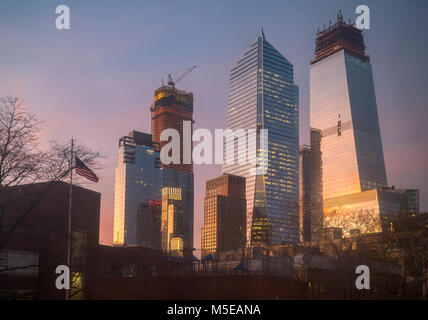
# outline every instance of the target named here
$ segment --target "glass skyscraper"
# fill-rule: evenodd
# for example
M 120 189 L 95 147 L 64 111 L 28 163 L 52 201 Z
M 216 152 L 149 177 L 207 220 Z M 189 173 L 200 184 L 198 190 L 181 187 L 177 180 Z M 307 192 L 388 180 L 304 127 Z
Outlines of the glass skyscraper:
M 316 178 L 318 185 L 313 192 L 322 194 L 323 226 L 343 227 L 344 235 L 349 234 L 357 228 L 357 221 L 350 221 L 356 217 L 380 222 L 383 216 L 400 213 L 402 205 L 399 198 L 382 190 L 387 186 L 387 181 L 371 65 L 369 56 L 365 52 L 365 47 L 362 32 L 353 25 L 345 23 L 339 12 L 337 23 L 318 33 L 316 39 L 315 57 L 310 66 L 310 118 L 311 134 L 319 133 L 319 140 L 313 148 L 320 157 L 320 169 L 312 168 L 320 174 Z M 358 227 L 360 232 L 378 231 L 380 226 L 365 226 Z
M 247 137 L 247 148 L 243 145 L 232 141 L 235 145 L 235 164 L 223 162 L 223 172 L 246 177 L 247 221 L 247 241 L 249 245 L 276 245 L 289 242 L 299 242 L 299 185 L 298 164 L 299 158 L 298 111 L 298 87 L 294 84 L 293 65 L 276 50 L 262 35 L 257 38 L 244 53 L 230 73 L 230 82 L 226 126 L 235 132 L 240 129 L 245 130 Z M 253 163 L 238 163 L 237 158 L 246 154 L 246 150 L 250 153 L 256 151 L 258 156 L 263 156 L 267 161 L 266 171 L 262 174 L 253 170 L 258 166 Z M 268 142 L 265 146 L 259 139 L 251 138 L 247 132 L 252 129 L 259 133 L 261 129 L 268 129 Z M 229 147 L 226 142 L 225 149 Z
M 153 207 L 153 203 L 161 200 L 161 191 L 163 174 L 160 168 L 160 162 L 159 153 L 153 144 L 151 135 L 136 131 L 132 131 L 128 136 L 120 137 L 119 144 L 118 160 L 115 175 L 114 223 L 114 230 L 113 241 L 114 245 L 140 245 L 160 248 L 159 238 L 160 236 L 160 221 L 150 222 L 149 229 L 159 224 L 159 230 L 154 229 L 152 234 L 153 240 L 147 239 L 147 234 L 142 234 L 147 226 L 141 226 L 140 221 L 147 221 L 143 215 L 147 215 L 147 208 Z M 151 214 L 155 215 L 154 210 Z M 156 219 L 156 216 L 150 218 Z
M 317 35 L 316 46 L 316 56 L 310 66 L 310 127 L 322 130 L 322 138 L 321 145 L 323 173 L 323 198 L 329 198 L 376 188 L 387 185 L 387 181 L 385 167 L 371 65 L 369 58 L 365 53 L 362 31 L 341 21 Z
M 118 160 L 115 175 L 114 226 L 114 236 L 113 241 L 114 245 L 135 245 L 155 248 L 170 252 L 170 244 L 161 243 L 161 221 L 164 216 L 164 211 L 169 209 L 162 200 L 162 190 L 180 190 L 180 214 L 175 214 L 173 221 L 181 227 L 175 229 L 174 234 L 180 234 L 181 244 L 181 250 L 191 247 L 193 243 L 193 213 L 193 199 L 193 172 L 161 167 L 160 156 L 156 144 L 152 140 L 152 135 L 136 131 L 132 131 L 129 135 L 120 138 L 119 145 Z

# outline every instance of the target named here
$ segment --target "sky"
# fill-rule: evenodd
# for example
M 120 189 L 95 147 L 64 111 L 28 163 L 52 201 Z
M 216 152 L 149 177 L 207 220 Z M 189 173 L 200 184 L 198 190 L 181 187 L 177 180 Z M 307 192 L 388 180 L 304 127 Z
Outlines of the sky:
M 100 183 L 88 187 L 102 193 L 100 233 L 100 243 L 111 244 L 113 225 L 114 173 L 119 138 L 134 130 L 150 133 L 150 106 L 153 102 L 154 92 L 169 73 L 199 66 L 176 85 L 180 89 L 193 92 L 195 128 L 225 128 L 229 72 L 241 55 L 260 33 L 263 26 L 266 39 L 294 65 L 295 81 L 300 89 L 300 144 L 309 144 L 309 64 L 314 54 L 314 44 L 317 28 L 336 20 L 336 14 L 340 8 L 346 21 L 356 19 L 355 8 L 362 3 L 370 7 L 370 30 L 363 31 L 368 52 L 371 57 L 388 181 L 389 185 L 401 188 L 419 188 L 421 193 L 421 209 L 428 212 L 428 146 L 426 136 L 428 117 L 428 67 L 426 56 L 428 49 L 428 2 L 423 0 L 401 1 L 328 1 L 310 0 L 254 1 L 250 0 L 214 1 L 115 1 L 111 0 L 33 1 L 1 0 L 0 5 L 0 96 L 13 95 L 25 98 L 28 109 L 45 122 L 41 137 L 42 144 L 53 138 L 65 143 L 73 137 L 93 149 L 101 152 L 106 156 L 104 169 L 98 172 Z M 195 248 L 200 248 L 200 231 L 203 221 L 203 201 L 206 180 L 222 174 L 219 165 L 195 165 Z M 71 30 L 55 29 L 56 5 L 69 5 Z

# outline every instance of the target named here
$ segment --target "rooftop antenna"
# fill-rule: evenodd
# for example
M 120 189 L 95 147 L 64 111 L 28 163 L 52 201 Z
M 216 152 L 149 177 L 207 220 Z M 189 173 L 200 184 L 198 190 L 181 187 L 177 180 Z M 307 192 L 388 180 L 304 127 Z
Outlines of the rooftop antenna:
M 337 22 L 339 23 L 343 23 L 343 19 L 342 12 L 340 9 L 339 12 L 337 14 Z
M 265 39 L 265 35 L 263 29 L 263 27 L 261 27 L 261 31 L 263 40 Z

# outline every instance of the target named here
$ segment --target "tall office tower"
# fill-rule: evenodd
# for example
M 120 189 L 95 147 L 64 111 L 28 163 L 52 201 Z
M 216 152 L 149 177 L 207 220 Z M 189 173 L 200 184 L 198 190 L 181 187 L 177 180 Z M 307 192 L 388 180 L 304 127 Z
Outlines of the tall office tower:
M 311 61 L 310 72 L 310 127 L 321 131 L 320 149 L 322 170 L 322 187 L 324 215 L 325 219 L 333 213 L 343 212 L 344 216 L 349 216 L 351 211 L 362 211 L 376 215 L 387 210 L 397 210 L 398 207 L 383 201 L 384 197 L 379 194 L 379 189 L 387 185 L 387 180 L 379 124 L 372 72 L 369 56 L 365 52 L 365 48 L 362 32 L 353 25 L 344 23 L 341 13 L 338 13 L 338 22 L 316 35 L 316 43 L 315 58 Z
M 300 147 L 299 155 L 300 153 L 299 162 L 300 173 L 299 176 L 299 208 L 300 212 L 299 216 L 300 232 L 300 241 L 306 242 L 311 240 L 311 184 L 311 150 L 309 146 L 305 145 Z
M 340 15 L 338 21 L 335 25 L 317 34 L 316 43 L 315 59 L 311 62 L 310 73 L 310 119 L 311 127 L 322 130 L 321 146 L 323 165 L 323 192 L 324 198 L 328 198 L 372 189 L 387 185 L 387 181 L 384 160 L 372 72 L 369 56 L 366 55 L 362 31 L 351 25 L 344 23 Z
M 142 219 L 146 218 L 146 222 L 151 220 L 150 225 L 154 224 L 158 224 L 155 211 L 148 213 L 144 208 L 149 207 L 152 202 L 161 199 L 162 172 L 160 169 L 160 163 L 159 154 L 154 145 L 150 134 L 143 133 L 133 130 L 130 134 L 119 139 L 119 147 L 118 160 L 115 175 L 114 221 L 114 234 L 113 241 L 115 245 L 142 245 L 155 247 L 159 248 L 158 240 L 160 231 L 154 231 L 153 235 L 153 239 L 147 239 L 144 229 L 148 226 L 141 224 Z M 146 216 L 154 213 L 155 216 L 151 217 Z
M 176 129 L 180 136 L 180 164 L 165 164 L 161 162 L 160 166 L 163 170 L 163 187 L 171 187 L 180 188 L 182 193 L 183 227 L 183 245 L 186 257 L 191 256 L 193 249 L 193 229 L 194 207 L 194 183 L 193 166 L 191 157 L 192 151 L 192 146 L 191 135 L 193 124 L 192 114 L 193 114 L 193 93 L 178 90 L 173 86 L 166 85 L 159 88 L 155 91 L 155 97 L 153 107 L 151 108 L 152 116 L 152 131 L 153 141 L 160 151 L 163 146 L 168 142 L 161 141 L 160 137 L 163 130 L 168 129 Z M 183 126 L 183 121 L 186 121 L 187 127 Z
M 246 209 L 245 186 L 245 178 L 238 176 L 228 174 L 206 181 L 206 195 L 204 201 L 204 226 L 201 233 L 202 258 L 209 254 L 213 254 L 218 257 L 219 252 L 244 248 L 246 244 Z
M 162 204 L 161 227 L 161 236 L 162 250 L 169 253 L 179 256 L 183 256 L 183 218 L 182 191 L 180 188 L 170 187 L 164 187 L 162 190 Z
M 245 130 L 248 137 L 248 153 L 255 151 L 267 159 L 268 163 L 266 173 L 255 172 L 257 165 L 249 161 L 246 165 L 237 161 L 238 155 L 246 155 L 246 145 L 239 144 L 235 150 L 235 164 L 223 163 L 223 172 L 246 177 L 247 219 L 247 241 L 249 245 L 276 245 L 288 242 L 294 243 L 299 241 L 299 211 L 298 207 L 299 193 L 298 159 L 299 155 L 298 87 L 294 84 L 293 75 L 293 65 L 285 58 L 267 41 L 263 33 L 243 54 L 231 71 L 226 126 L 235 132 L 240 129 Z M 248 133 L 250 129 L 257 130 L 263 129 L 268 130 L 268 143 L 264 147 L 259 138 L 253 140 Z M 226 144 L 225 150 L 231 147 Z

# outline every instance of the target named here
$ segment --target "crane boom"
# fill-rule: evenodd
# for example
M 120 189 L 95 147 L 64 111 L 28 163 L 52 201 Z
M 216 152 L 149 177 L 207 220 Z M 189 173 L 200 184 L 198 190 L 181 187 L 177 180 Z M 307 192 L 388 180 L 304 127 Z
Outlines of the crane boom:
M 171 74 L 168 74 L 168 85 L 175 87 L 175 84 L 181 80 L 187 75 L 194 70 L 197 66 L 195 65 L 193 66 L 183 73 L 180 77 L 175 80 L 172 79 Z

